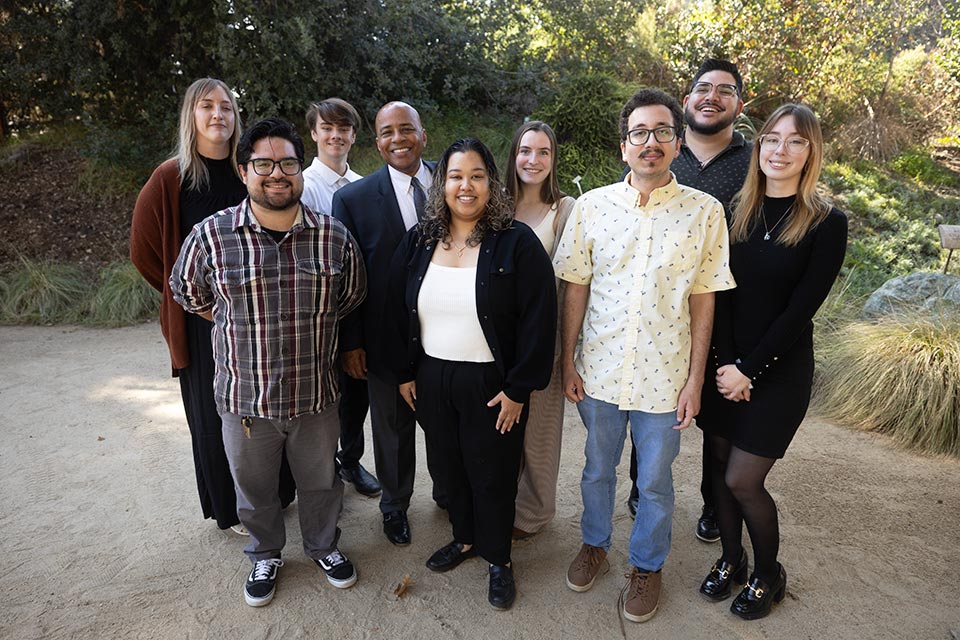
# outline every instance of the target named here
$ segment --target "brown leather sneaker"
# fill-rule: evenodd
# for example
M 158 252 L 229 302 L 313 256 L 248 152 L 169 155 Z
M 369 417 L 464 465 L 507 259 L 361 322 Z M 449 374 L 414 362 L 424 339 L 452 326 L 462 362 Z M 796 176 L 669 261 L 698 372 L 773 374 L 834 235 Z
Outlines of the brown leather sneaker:
M 607 552 L 601 548 L 583 544 L 580 550 L 570 566 L 566 578 L 566 583 L 569 588 L 577 592 L 585 592 L 593 586 L 595 578 L 602 570 L 605 574 L 609 569 L 609 564 L 606 559 Z
M 630 573 L 625 575 L 628 580 L 621 593 L 623 601 L 623 616 L 632 622 L 645 622 L 654 616 L 658 606 L 661 589 L 661 571 L 654 572 L 642 571 L 635 566 Z

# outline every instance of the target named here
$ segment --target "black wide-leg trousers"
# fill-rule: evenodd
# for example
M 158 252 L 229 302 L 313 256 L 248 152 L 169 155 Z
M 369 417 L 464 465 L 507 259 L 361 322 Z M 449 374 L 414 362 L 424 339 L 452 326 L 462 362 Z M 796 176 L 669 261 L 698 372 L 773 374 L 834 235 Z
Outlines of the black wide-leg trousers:
M 500 406 L 488 407 L 487 403 L 503 389 L 503 379 L 494 363 L 449 362 L 423 355 L 416 380 L 416 415 L 430 444 L 427 451 L 443 457 L 440 467 L 444 475 L 454 540 L 461 543 L 474 545 L 479 555 L 494 565 L 506 565 L 510 560 L 516 495 L 525 428 L 529 407 L 525 404 L 520 422 L 504 435 L 495 429 Z

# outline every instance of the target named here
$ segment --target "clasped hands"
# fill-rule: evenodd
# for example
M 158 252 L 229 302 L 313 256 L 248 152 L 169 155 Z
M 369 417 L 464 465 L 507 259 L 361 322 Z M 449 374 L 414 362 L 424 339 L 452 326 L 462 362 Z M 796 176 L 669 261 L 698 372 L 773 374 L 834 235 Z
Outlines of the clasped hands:
M 728 364 L 720 367 L 717 371 L 716 380 L 718 392 L 726 399 L 734 402 L 745 401 L 750 402 L 750 393 L 752 388 L 751 379 L 743 374 L 735 364 Z

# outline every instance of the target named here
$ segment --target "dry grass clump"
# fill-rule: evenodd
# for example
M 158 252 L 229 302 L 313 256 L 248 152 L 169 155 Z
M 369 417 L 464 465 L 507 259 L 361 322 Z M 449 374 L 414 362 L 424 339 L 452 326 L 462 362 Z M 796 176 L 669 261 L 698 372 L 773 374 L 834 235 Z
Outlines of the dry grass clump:
M 37 262 L 21 259 L 21 264 L 3 278 L 3 283 L 0 287 L 0 321 L 13 324 L 48 324 L 79 321 L 82 316 L 81 303 L 89 294 L 89 284 L 82 269 L 72 265 Z
M 100 326 L 116 327 L 132 325 L 157 316 L 160 299 L 159 293 L 149 286 L 129 261 L 115 263 L 101 270 L 99 284 L 89 304 L 87 322 Z
M 928 452 L 960 456 L 960 321 L 951 313 L 935 316 L 883 321 L 878 323 L 855 322 L 829 336 L 819 348 L 819 367 L 815 391 L 816 402 L 820 413 L 841 423 L 887 434 L 906 446 Z

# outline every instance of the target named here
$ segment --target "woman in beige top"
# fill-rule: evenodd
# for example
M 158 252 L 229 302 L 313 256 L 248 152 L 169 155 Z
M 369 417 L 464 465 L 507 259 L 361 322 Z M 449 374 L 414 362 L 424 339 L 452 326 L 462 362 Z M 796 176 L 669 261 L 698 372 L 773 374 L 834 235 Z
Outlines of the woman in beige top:
M 552 259 L 567 219 L 576 200 L 560 192 L 556 170 L 557 160 L 557 140 L 552 128 L 544 122 L 531 121 L 522 125 L 514 135 L 507 164 L 506 187 L 516 206 L 515 218 L 531 227 Z M 526 538 L 538 532 L 553 519 L 556 509 L 556 489 L 559 466 L 564 405 L 559 368 L 559 349 L 557 349 L 551 381 L 546 390 L 533 392 L 530 399 L 530 411 L 524 443 L 513 533 L 515 539 Z

